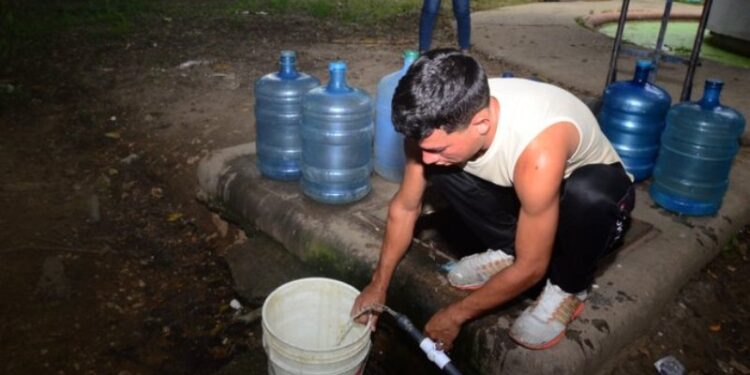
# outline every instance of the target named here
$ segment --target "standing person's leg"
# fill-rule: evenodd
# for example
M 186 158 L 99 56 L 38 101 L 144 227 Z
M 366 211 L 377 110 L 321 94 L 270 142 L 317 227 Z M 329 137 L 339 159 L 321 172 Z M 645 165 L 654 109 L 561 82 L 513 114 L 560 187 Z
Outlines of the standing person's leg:
M 471 30 L 470 13 L 469 0 L 453 0 L 453 10 L 457 25 L 457 37 L 459 46 L 462 52 L 467 53 L 470 47 L 470 38 Z
M 598 261 L 612 250 L 623 234 L 634 206 L 634 190 L 631 181 L 620 164 L 612 165 L 590 165 L 579 168 L 562 184 L 558 225 L 546 286 L 536 301 L 517 318 L 510 330 L 511 337 L 520 344 L 531 349 L 547 349 L 561 340 L 569 323 L 582 312 L 588 289 L 592 282 Z
M 419 48 L 420 52 L 424 52 L 430 49 L 433 31 L 440 7 L 441 0 L 424 0 L 420 18 L 419 31 Z

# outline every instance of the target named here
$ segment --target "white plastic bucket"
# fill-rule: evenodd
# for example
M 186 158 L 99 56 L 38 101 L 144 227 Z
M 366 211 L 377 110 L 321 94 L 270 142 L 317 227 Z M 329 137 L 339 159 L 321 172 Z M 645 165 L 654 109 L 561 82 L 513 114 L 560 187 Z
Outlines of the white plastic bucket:
M 362 373 L 371 346 L 370 331 L 367 327 L 356 323 L 349 327 L 350 311 L 359 291 L 346 283 L 326 278 L 305 278 L 286 283 L 275 290 L 266 298 L 262 310 L 263 345 L 268 357 L 268 373 L 274 375 L 356 375 Z

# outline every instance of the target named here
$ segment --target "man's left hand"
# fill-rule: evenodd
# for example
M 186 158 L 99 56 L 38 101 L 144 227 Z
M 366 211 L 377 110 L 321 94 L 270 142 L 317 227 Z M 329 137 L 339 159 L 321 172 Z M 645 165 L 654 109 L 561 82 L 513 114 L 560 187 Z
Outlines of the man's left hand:
M 453 342 L 461 329 L 462 323 L 455 315 L 451 306 L 449 306 L 436 312 L 428 322 L 425 327 L 425 335 L 435 341 L 438 349 L 445 351 L 449 351 L 453 347 Z

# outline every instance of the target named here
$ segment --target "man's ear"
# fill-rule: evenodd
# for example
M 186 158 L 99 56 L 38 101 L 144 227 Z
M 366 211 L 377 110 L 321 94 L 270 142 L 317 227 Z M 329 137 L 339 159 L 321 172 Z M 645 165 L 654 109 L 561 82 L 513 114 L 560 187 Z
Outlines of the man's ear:
M 473 117 L 472 122 L 472 126 L 475 126 L 475 130 L 481 135 L 485 135 L 489 132 L 491 127 L 489 122 L 491 122 L 489 109 L 486 108 L 481 110 Z

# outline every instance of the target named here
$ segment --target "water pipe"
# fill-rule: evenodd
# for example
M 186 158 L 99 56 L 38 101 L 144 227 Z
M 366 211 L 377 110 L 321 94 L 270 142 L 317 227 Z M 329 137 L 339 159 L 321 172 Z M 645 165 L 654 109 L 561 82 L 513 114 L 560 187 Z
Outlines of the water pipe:
M 393 317 L 399 327 L 415 340 L 419 344 L 420 348 L 426 355 L 428 359 L 434 363 L 447 374 L 452 375 L 463 375 L 455 366 L 443 350 L 438 350 L 435 342 L 429 338 L 423 335 L 421 331 L 414 325 L 406 315 L 397 312 L 387 306 L 380 304 L 375 304 L 353 317 L 354 318 L 366 312 L 371 311 L 386 312 Z

